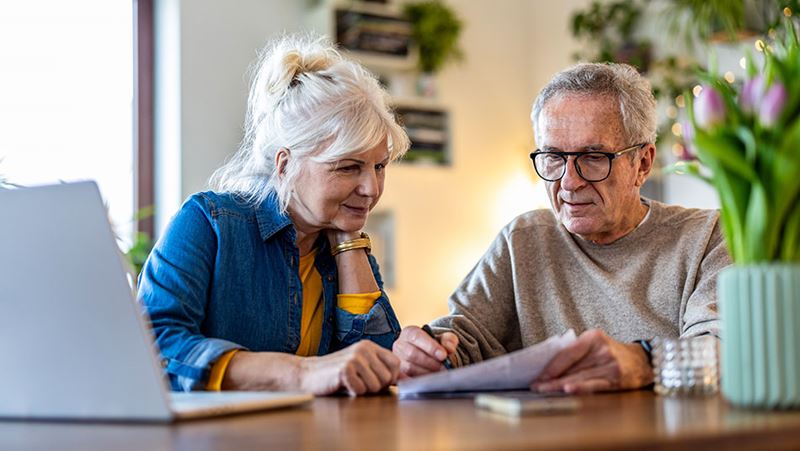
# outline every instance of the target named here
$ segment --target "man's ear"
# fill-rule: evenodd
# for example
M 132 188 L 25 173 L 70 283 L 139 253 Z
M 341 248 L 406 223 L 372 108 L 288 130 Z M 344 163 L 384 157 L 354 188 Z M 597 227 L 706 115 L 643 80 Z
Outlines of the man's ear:
M 640 152 L 638 152 L 639 166 L 636 179 L 636 187 L 642 187 L 653 168 L 655 157 L 656 148 L 654 144 L 650 143 Z
M 280 148 L 275 155 L 275 161 L 276 173 L 280 179 L 285 174 L 287 165 L 291 156 L 290 151 L 285 148 Z

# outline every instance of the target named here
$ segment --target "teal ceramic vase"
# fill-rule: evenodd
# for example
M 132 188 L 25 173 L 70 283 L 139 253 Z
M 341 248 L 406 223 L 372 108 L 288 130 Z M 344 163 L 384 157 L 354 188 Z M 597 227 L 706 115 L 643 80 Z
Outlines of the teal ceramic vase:
M 721 352 L 721 382 L 722 392 L 726 399 L 736 406 L 770 409 L 800 408 L 800 265 L 766 264 L 747 266 L 731 266 L 720 273 L 718 281 L 719 306 L 722 323 Z

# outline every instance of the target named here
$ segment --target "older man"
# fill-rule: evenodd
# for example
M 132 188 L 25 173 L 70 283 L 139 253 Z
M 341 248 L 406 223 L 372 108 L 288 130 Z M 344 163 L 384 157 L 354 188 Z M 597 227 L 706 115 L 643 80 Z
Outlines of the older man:
M 402 359 L 401 370 L 410 377 L 441 369 L 444 358 L 450 353 L 455 365 L 466 365 L 526 347 L 572 327 L 581 334 L 575 342 L 557 355 L 531 387 L 536 390 L 576 393 L 637 388 L 652 382 L 648 340 L 654 337 L 685 337 L 718 333 L 715 286 L 717 272 L 731 263 L 720 232 L 717 211 L 670 206 L 640 197 L 640 189 L 654 166 L 656 130 L 655 103 L 649 83 L 630 66 L 611 64 L 581 64 L 557 74 L 542 91 L 533 106 L 531 117 L 539 149 L 532 153 L 533 167 L 546 184 L 552 210 L 536 210 L 519 216 L 502 230 L 487 252 L 449 299 L 450 315 L 431 322 L 438 342 L 413 325 L 404 329 L 393 350 Z

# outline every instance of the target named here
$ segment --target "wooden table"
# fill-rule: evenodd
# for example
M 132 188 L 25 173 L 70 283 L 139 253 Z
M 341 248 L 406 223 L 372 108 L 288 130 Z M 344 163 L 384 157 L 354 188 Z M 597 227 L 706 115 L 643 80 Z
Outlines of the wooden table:
M 536 449 L 553 450 L 698 449 L 710 451 L 720 449 L 800 449 L 800 412 L 759 412 L 731 408 L 720 397 L 698 398 L 664 398 L 645 391 L 583 397 L 581 410 L 575 414 L 510 418 L 475 409 L 471 400 L 399 400 L 391 395 L 360 398 L 319 398 L 305 408 L 187 422 L 174 425 L 143 425 L 0 422 L 0 449 L 129 450 L 360 450 L 499 450 Z

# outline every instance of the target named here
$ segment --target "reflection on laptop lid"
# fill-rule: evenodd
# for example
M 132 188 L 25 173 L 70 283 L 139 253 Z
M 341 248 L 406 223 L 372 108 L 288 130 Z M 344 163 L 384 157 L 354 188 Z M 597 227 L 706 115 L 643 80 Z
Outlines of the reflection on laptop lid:
M 97 186 L 92 181 L 41 187 L 0 191 L 0 335 L 0 355 L 3 361 L 0 388 L 0 417 L 54 419 L 82 419 L 160 421 L 296 405 L 307 402 L 312 398 L 309 394 L 265 392 L 245 393 L 241 392 L 170 394 L 157 360 L 153 338 L 132 295 Z

